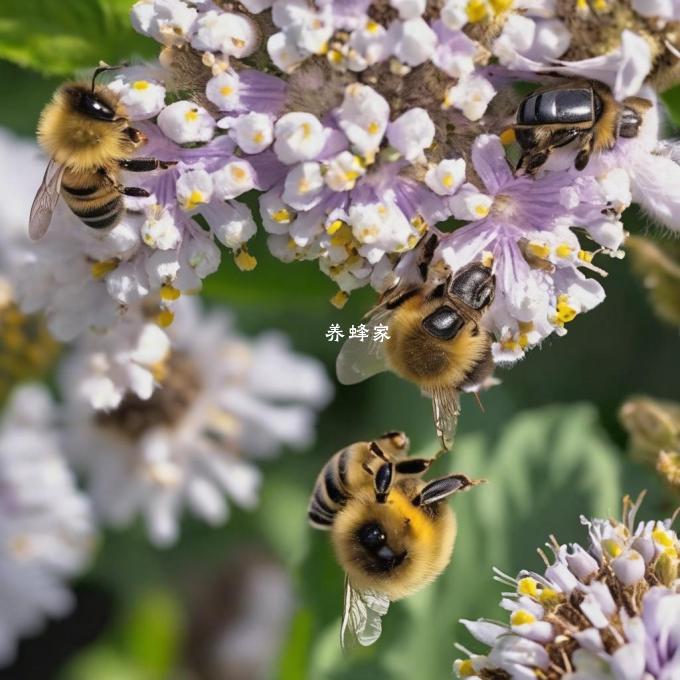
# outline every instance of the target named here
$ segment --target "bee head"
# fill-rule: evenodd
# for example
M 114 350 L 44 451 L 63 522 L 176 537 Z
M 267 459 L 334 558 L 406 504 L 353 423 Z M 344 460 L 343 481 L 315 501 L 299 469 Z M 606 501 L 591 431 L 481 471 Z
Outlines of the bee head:
M 86 84 L 76 84 L 65 87 L 64 94 L 72 110 L 90 119 L 94 119 L 106 122 L 113 122 L 117 120 L 116 105 L 115 99 L 106 88 L 98 87 L 92 90 Z
M 459 299 L 474 310 L 481 311 L 490 305 L 493 300 L 495 292 L 495 277 L 490 268 L 478 262 L 474 262 L 462 268 L 450 279 L 449 288 L 449 294 Z

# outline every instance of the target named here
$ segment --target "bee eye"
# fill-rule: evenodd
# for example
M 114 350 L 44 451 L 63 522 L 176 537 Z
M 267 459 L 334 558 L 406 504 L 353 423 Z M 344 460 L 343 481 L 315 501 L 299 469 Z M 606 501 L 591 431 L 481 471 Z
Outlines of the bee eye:
M 361 527 L 358 533 L 358 538 L 361 545 L 371 551 L 375 551 L 385 544 L 386 536 L 378 523 L 371 523 Z
M 457 335 L 464 325 L 463 319 L 452 309 L 448 307 L 442 307 L 425 318 L 422 323 L 423 328 L 426 332 L 434 337 L 444 340 L 450 340 Z
M 78 103 L 77 108 L 83 113 L 93 118 L 108 121 L 112 121 L 116 115 L 113 110 L 96 96 L 90 93 L 83 92 Z
M 474 309 L 481 309 L 489 304 L 493 296 L 494 286 L 494 278 L 489 268 L 476 264 L 466 268 L 457 275 L 452 281 L 449 292 L 460 299 Z

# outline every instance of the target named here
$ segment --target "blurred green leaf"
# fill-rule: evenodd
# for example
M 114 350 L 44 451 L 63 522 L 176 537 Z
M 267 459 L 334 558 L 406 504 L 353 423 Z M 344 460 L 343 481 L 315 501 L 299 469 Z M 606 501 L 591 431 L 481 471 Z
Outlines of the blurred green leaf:
M 63 675 L 66 680 L 125 680 L 150 680 L 149 676 L 137 667 L 132 661 L 116 650 L 101 644 L 88 649 L 76 658 Z
M 182 614 L 180 605 L 168 592 L 156 591 L 147 593 L 137 601 L 121 631 L 122 647 L 126 652 L 126 656 L 132 660 L 151 677 L 160 680 L 169 677 L 178 659 L 182 635 Z
M 320 626 L 309 653 L 311 661 L 308 678 L 340 680 L 375 677 L 434 680 L 448 676 L 455 656 L 454 641 L 466 642 L 457 619 L 499 615 L 500 587 L 491 579 L 493 565 L 514 575 L 520 568 L 541 568 L 535 551 L 553 532 L 561 542 L 584 538 L 578 515 L 617 515 L 621 494 L 617 451 L 600 431 L 595 410 L 587 405 L 549 407 L 524 413 L 511 420 L 497 439 L 488 433 L 460 437 L 447 464 L 439 463 L 433 475 L 445 474 L 445 467 L 489 482 L 453 500 L 459 523 L 459 534 L 452 564 L 435 584 L 412 598 L 393 604 L 383 623 L 383 636 L 374 647 L 348 659 L 343 657 L 338 645 L 339 599 L 335 619 L 323 624 L 329 605 L 320 595 L 320 583 L 308 583 L 312 570 L 321 570 L 319 557 L 312 555 L 305 576 L 307 605 L 313 610 L 315 623 Z M 281 680 L 296 679 L 301 676 L 281 675 Z M 341 583 L 340 569 L 336 568 L 335 579 Z M 435 441 L 428 450 L 436 451 Z
M 151 57 L 157 53 L 158 45 L 152 40 L 136 34 L 130 24 L 129 11 L 132 4 L 130 0 L 35 0 L 4 0 L 0 5 L 0 57 L 48 75 L 66 76 L 81 68 L 90 68 L 96 66 L 100 60 L 115 63 L 134 56 Z
M 680 126 L 680 84 L 663 93 L 662 98 L 669 112 L 671 118 L 676 126 Z

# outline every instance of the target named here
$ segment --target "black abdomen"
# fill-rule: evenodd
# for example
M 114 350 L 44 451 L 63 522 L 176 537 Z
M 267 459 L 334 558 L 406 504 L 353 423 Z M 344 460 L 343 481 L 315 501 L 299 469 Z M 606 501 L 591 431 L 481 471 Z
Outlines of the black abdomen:
M 576 89 L 555 89 L 533 94 L 526 98 L 519 107 L 517 115 L 517 125 L 534 125 L 594 123 L 601 113 L 601 103 L 598 96 L 591 89 L 583 88 Z

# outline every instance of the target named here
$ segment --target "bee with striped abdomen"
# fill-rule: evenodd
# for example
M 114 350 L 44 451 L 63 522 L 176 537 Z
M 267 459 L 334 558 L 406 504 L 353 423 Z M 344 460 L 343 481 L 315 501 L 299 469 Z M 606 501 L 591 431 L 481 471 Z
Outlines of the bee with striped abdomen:
M 88 226 L 97 229 L 110 227 L 116 224 L 124 210 L 123 196 L 147 197 L 149 193 L 143 188 L 123 186 L 120 180 L 121 170 L 144 172 L 168 167 L 174 163 L 148 158 L 130 158 L 145 141 L 145 136 L 131 125 L 116 95 L 106 86 L 95 84 L 98 75 L 115 67 L 102 66 L 95 70 L 91 84 L 79 82 L 62 84 L 42 113 L 38 127 L 38 141 L 50 158 L 43 180 L 32 205 L 29 224 L 29 234 L 34 240 L 42 237 L 48 228 L 60 195 L 75 215 Z
M 362 645 L 372 644 L 381 633 L 380 618 L 386 613 L 389 603 L 414 593 L 437 578 L 450 561 L 456 534 L 456 521 L 452 511 L 445 501 L 450 495 L 480 483 L 460 474 L 453 474 L 430 481 L 420 479 L 437 458 L 407 458 L 409 440 L 403 432 L 390 432 L 372 442 L 358 442 L 339 451 L 326 464 L 319 475 L 309 504 L 308 515 L 312 527 L 329 531 L 337 560 L 346 573 L 345 594 L 341 639 L 344 648 L 350 632 Z

